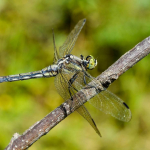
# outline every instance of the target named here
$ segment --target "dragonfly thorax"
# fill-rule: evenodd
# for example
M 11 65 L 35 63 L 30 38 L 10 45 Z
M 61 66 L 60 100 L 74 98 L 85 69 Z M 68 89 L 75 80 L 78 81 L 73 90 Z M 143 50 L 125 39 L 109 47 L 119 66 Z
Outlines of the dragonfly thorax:
M 67 55 L 59 62 L 59 64 L 63 64 L 62 63 L 66 65 L 70 63 L 71 63 L 75 64 L 79 66 L 83 66 L 86 70 L 89 69 L 90 70 L 94 69 L 97 65 L 97 60 L 95 59 L 94 58 L 92 55 L 88 55 L 85 60 L 81 54 L 81 58 L 78 57 L 74 55 L 70 54 Z

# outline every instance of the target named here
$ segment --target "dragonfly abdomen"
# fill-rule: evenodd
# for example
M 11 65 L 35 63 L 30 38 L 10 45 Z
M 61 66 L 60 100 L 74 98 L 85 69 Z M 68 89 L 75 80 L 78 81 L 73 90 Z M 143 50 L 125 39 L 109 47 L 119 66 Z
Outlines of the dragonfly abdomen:
M 58 73 L 58 65 L 51 65 L 41 70 L 42 72 L 43 77 L 53 77 L 57 75 Z
M 58 73 L 58 65 L 51 65 L 39 71 L 36 71 L 27 73 L 23 73 L 14 75 L 4 76 L 0 77 L 0 83 L 5 82 L 10 82 L 22 80 L 25 80 L 37 78 L 48 77 L 53 77 L 57 75 Z

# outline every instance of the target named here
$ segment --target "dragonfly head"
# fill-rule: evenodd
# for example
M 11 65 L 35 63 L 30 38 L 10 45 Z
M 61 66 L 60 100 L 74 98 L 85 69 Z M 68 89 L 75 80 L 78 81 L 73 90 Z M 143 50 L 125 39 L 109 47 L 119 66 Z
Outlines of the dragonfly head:
M 97 65 L 97 60 L 95 59 L 94 58 L 92 55 L 88 55 L 86 58 L 87 62 L 88 60 L 88 65 L 87 63 L 86 68 L 90 70 L 94 69 Z

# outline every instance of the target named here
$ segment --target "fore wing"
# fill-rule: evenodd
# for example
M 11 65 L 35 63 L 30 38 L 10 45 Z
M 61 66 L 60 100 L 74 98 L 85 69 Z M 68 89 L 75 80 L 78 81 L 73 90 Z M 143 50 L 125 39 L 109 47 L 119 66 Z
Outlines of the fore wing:
M 53 63 L 55 63 L 60 59 L 58 53 L 55 42 L 55 38 L 54 31 L 52 28 L 53 34 L 53 38 L 54 50 L 54 58 Z
M 80 32 L 84 25 L 86 21 L 86 19 L 81 19 L 83 20 L 80 20 L 71 32 L 64 43 L 59 49 L 59 54 L 60 58 L 66 56 L 64 55 L 70 54 L 74 47 L 76 41 Z

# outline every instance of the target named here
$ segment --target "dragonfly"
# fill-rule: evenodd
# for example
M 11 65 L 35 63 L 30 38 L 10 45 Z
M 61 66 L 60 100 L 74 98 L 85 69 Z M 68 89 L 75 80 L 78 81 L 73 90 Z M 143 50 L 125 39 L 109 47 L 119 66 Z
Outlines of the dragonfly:
M 92 55 L 88 55 L 85 59 L 82 54 L 78 57 L 74 55 L 70 54 L 73 49 L 75 45 L 77 39 L 87 19 L 83 19 L 78 22 L 74 28 L 70 33 L 63 45 L 57 50 L 55 42 L 54 30 L 53 33 L 54 55 L 54 59 L 53 64 L 49 66 L 38 71 L 16 74 L 17 75 L 1 76 L 0 79 L 0 83 L 5 82 L 10 82 L 22 80 L 26 80 L 38 78 L 44 78 L 55 77 L 55 86 L 57 90 L 60 95 L 65 101 L 69 99 L 73 100 L 73 96 L 81 89 L 91 81 L 95 79 L 86 71 L 94 69 L 97 65 L 97 61 Z M 99 110 L 116 118 L 122 121 L 127 122 L 131 120 L 131 112 L 128 106 L 125 102 L 115 95 L 109 91 L 108 90 L 104 90 L 96 95 L 95 97 L 88 101 L 93 105 L 93 106 Z M 78 103 L 82 105 L 80 107 L 76 109 L 77 112 L 86 119 L 100 137 L 102 135 L 101 134 L 94 120 L 87 109 L 84 105 L 81 98 L 77 96 Z

